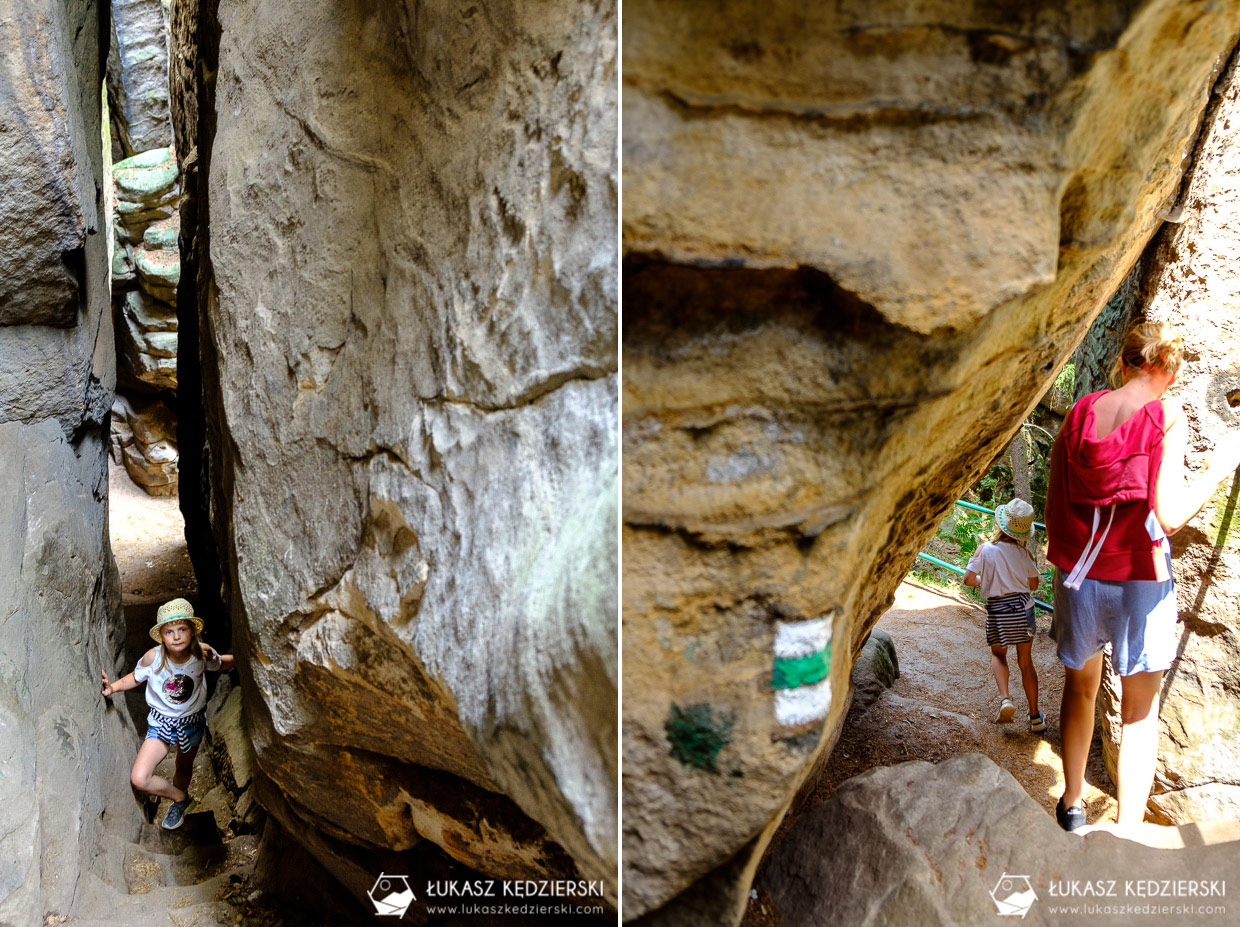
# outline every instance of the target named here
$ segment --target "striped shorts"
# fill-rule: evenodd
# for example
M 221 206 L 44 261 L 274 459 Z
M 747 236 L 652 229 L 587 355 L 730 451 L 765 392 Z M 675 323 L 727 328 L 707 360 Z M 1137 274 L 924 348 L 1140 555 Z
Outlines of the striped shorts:
M 987 644 L 1007 646 L 1025 643 L 1033 640 L 1036 627 L 1035 623 L 1033 598 L 1030 592 L 1019 592 L 987 598 L 987 617 L 985 627 Z
M 188 716 L 177 718 L 170 717 L 152 709 L 148 715 L 148 729 L 145 739 L 156 739 L 178 748 L 182 752 L 187 752 L 197 747 L 201 742 L 207 730 L 205 709 Z

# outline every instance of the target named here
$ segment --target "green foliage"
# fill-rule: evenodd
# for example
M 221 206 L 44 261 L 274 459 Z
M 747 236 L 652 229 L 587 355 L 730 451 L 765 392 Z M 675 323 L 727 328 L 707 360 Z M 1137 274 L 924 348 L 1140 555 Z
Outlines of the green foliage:
M 1067 397 L 1070 402 L 1074 394 L 1075 384 L 1075 366 L 1073 361 L 1069 361 L 1061 370 L 1054 383 L 1054 389 L 1061 395 Z
M 926 547 L 926 552 L 948 563 L 964 567 L 980 546 L 994 536 L 995 528 L 993 516 L 954 505 Z M 1026 431 L 1029 452 L 1031 504 L 1038 522 L 1044 521 L 1052 437 L 1040 428 L 1030 427 Z M 966 501 L 992 508 L 1009 501 L 1015 495 L 1011 467 L 1000 458 L 964 496 Z M 923 583 L 952 589 L 979 602 L 985 601 L 976 587 L 964 587 L 962 576 L 919 559 L 908 576 Z M 1053 569 L 1044 559 L 1045 536 L 1039 528 L 1030 548 L 1040 566 L 1046 567 L 1039 572 L 1042 578 L 1034 597 L 1051 602 Z M 1070 382 L 1072 374 L 1070 363 L 1065 371 Z M 1065 374 L 1061 373 L 1056 386 L 1064 379 Z

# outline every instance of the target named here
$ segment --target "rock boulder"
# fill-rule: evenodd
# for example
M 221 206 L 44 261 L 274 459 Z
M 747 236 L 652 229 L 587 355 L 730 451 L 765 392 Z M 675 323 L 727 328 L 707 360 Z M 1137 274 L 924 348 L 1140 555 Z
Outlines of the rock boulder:
M 123 465 L 133 482 L 142 487 L 149 495 L 158 496 L 176 495 L 178 481 L 178 459 L 176 445 L 176 422 L 174 414 L 164 402 L 146 397 L 126 397 L 118 396 L 112 407 L 112 421 L 111 442 L 113 456 L 117 463 Z
M 202 13 L 183 6 L 174 16 L 174 116 L 190 189 L 196 310 L 215 521 L 235 649 L 241 656 L 245 715 L 255 741 L 258 794 L 280 822 L 363 900 L 369 886 L 359 844 L 416 855 L 430 842 L 448 857 L 492 875 L 579 872 L 615 890 L 616 506 L 615 4 L 590 2 L 534 7 L 508 2 L 482 9 L 400 2 L 354 9 L 324 0 L 299 5 L 224 1 Z M 199 97 L 194 68 L 198 44 L 219 51 L 215 96 Z M 218 22 L 219 34 L 195 32 L 199 22 Z
M 177 381 L 178 325 L 175 307 L 159 300 L 140 289 L 132 289 L 124 292 L 118 300 L 117 327 L 117 343 L 122 383 L 132 388 L 176 391 Z
M 153 223 L 171 219 L 175 212 L 180 193 L 178 166 L 171 148 L 165 147 L 142 152 L 116 164 L 113 169 L 117 200 L 118 233 L 124 242 L 135 245 L 143 241 L 144 232 Z
M 1100 830 L 1084 836 L 1065 833 L 1008 773 L 980 754 L 966 754 L 935 765 L 918 761 L 875 769 L 842 783 L 829 800 L 796 822 L 764 864 L 756 881 L 770 896 L 785 927 L 869 927 L 880 924 L 925 927 L 992 923 L 997 915 L 1022 916 L 1024 925 L 1072 925 L 1085 923 L 1080 906 L 1140 906 L 1230 907 L 1226 892 L 1240 845 L 1240 828 L 1220 829 L 1216 835 L 1188 829 L 1159 836 L 1176 849 L 1156 848 Z M 1192 883 L 1193 895 L 1154 896 L 1169 882 Z M 1215 923 L 1218 915 L 1180 912 L 1176 923 Z M 1160 921 L 1146 912 L 1132 911 L 1132 922 Z M 1058 908 L 1076 903 L 1075 914 Z
M 0 325 L 75 325 L 81 320 L 92 283 L 86 279 L 88 238 L 101 232 L 103 193 L 92 170 L 95 140 L 84 112 L 96 105 L 90 98 L 94 90 L 73 62 L 74 54 L 84 54 L 83 38 L 71 31 L 82 11 L 79 3 L 70 14 L 63 3 L 35 0 L 9 0 L 0 7 L 0 44 L 8 51 L 0 62 L 0 83 L 5 89 L 4 131 L 0 131 L 0 161 L 6 168 L 0 188 Z

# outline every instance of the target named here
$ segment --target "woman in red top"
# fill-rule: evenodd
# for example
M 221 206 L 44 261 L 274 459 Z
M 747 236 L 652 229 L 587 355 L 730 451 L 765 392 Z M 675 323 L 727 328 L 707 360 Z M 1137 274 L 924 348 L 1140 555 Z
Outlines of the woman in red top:
M 1182 408 L 1166 395 L 1178 372 L 1183 356 L 1181 337 L 1159 322 L 1138 324 L 1125 339 L 1118 364 L 1124 385 L 1081 398 L 1066 417 L 1052 452 L 1047 508 L 1048 559 L 1057 567 L 1054 582 L 1055 618 L 1052 632 L 1065 673 L 1060 719 L 1065 790 L 1056 810 L 1062 828 L 1073 831 L 1086 823 L 1081 799 L 1086 761 L 1093 735 L 1095 698 L 1101 680 L 1103 647 L 1111 644 L 1113 669 L 1121 676 L 1121 741 L 1117 768 L 1118 824 L 1128 825 L 1142 822 L 1157 758 L 1158 719 L 1157 702 L 1163 673 L 1176 655 L 1176 608 L 1167 537 L 1187 523 L 1240 464 L 1240 443 L 1233 440 L 1191 484 L 1183 461 L 1189 432 Z

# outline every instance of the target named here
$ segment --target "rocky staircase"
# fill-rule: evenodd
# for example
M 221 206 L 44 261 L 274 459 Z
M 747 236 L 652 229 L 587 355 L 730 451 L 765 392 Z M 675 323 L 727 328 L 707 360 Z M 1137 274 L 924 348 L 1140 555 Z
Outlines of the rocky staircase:
M 189 792 L 194 801 L 179 830 L 168 831 L 159 826 L 169 801 L 147 801 L 139 828 L 113 826 L 101 842 L 94 864 L 84 873 L 73 914 L 49 914 L 42 927 L 208 927 L 246 925 L 254 927 L 294 927 L 316 923 L 304 914 L 273 908 L 274 901 L 253 883 L 263 828 L 262 811 L 254 804 L 251 789 L 251 760 L 240 720 L 239 695 L 224 681 L 208 707 L 211 733 L 196 758 Z M 157 774 L 171 780 L 175 768 L 171 755 L 157 767 Z
M 79 904 L 79 915 L 61 920 L 50 918 L 45 927 L 59 923 L 71 927 L 214 927 L 220 925 L 273 924 L 271 918 L 255 919 L 255 912 L 247 909 L 247 888 L 257 850 L 258 838 L 248 834 L 226 843 L 220 839 L 212 813 L 190 813 L 178 831 L 165 831 L 157 824 L 142 824 L 137 841 L 126 848 L 121 863 L 123 889 L 93 875 L 85 904 Z

